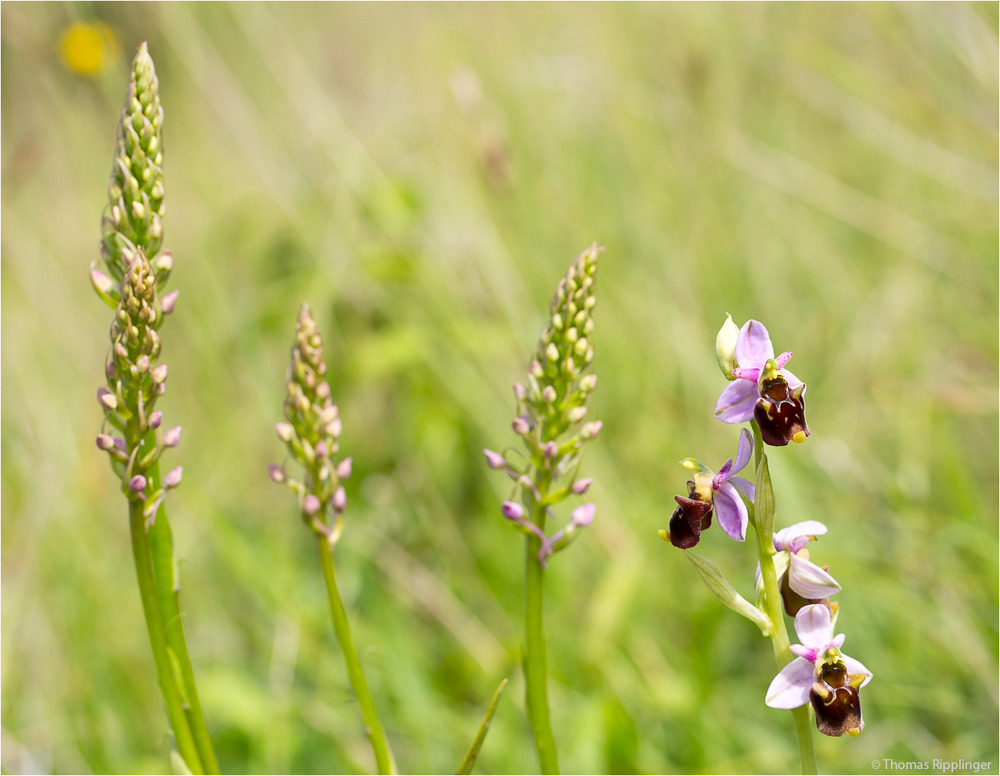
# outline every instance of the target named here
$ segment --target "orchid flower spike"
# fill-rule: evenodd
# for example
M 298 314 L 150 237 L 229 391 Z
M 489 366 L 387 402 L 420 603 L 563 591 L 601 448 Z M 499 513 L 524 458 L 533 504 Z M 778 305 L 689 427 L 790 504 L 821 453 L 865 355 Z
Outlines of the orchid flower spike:
M 795 629 L 801 643 L 789 648 L 797 656 L 777 674 L 766 692 L 765 701 L 768 706 L 779 709 L 793 709 L 810 702 L 815 712 L 818 730 L 825 735 L 839 737 L 846 733 L 852 736 L 859 735 L 864 726 L 861 710 L 859 690 L 872 680 L 873 675 L 863 664 L 839 651 L 845 640 L 845 634 L 833 635 L 833 625 L 829 609 L 822 605 L 811 605 L 800 610 L 795 619 Z
M 788 370 L 784 368 L 793 355 L 789 351 L 776 356 L 767 329 L 759 322 L 751 319 L 740 329 L 731 353 L 718 355 L 720 364 L 734 362 L 738 365 L 731 372 L 736 379 L 729 383 L 720 395 L 715 408 L 715 417 L 727 423 L 742 423 L 756 418 L 764 443 L 774 446 L 786 446 L 790 440 L 801 444 L 810 433 L 804 414 L 804 397 L 806 385 Z
M 695 473 L 695 479 L 688 483 L 689 497 L 674 496 L 678 506 L 671 516 L 669 526 L 669 539 L 674 546 L 683 549 L 689 549 L 699 544 L 701 532 L 710 526 L 713 509 L 717 515 L 719 523 L 728 536 L 736 541 L 745 541 L 748 522 L 748 512 L 740 492 L 752 502 L 755 495 L 755 485 L 744 478 L 733 476 L 744 469 L 751 459 L 752 443 L 750 433 L 742 428 L 736 458 L 728 460 L 717 473 L 695 459 L 685 459 L 681 464 Z
M 804 521 L 775 532 L 773 542 L 777 552 L 774 561 L 786 613 L 793 617 L 804 607 L 811 604 L 822 604 L 829 607 L 834 616 L 838 605 L 829 603 L 829 596 L 839 593 L 842 588 L 826 569 L 815 564 L 809 560 L 809 552 L 806 545 L 816 537 L 827 532 L 826 525 L 817 521 Z M 761 588 L 759 562 L 756 573 L 757 587 Z

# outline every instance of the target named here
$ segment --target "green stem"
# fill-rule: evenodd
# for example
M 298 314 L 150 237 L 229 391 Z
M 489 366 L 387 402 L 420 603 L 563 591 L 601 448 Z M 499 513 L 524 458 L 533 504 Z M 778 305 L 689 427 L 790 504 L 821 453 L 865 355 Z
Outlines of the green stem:
M 543 593 L 544 571 L 539 559 L 541 540 L 532 533 L 526 537 L 525 606 L 525 652 L 523 660 L 526 688 L 526 704 L 529 721 L 534 737 L 542 774 L 559 774 L 557 751 L 550 720 L 547 691 L 547 670 L 546 647 L 543 625 Z M 543 472 L 537 485 L 542 503 L 532 501 L 531 520 L 544 533 L 546 512 L 543 505 L 549 483 L 549 477 Z
M 161 611 L 142 502 L 129 500 L 129 517 L 133 551 L 141 599 L 161 691 L 178 750 L 188 769 L 194 774 L 204 774 L 204 768 L 190 728 L 177 673 L 166 640 Z
M 772 534 L 767 535 L 757 529 L 754 523 L 764 594 L 763 602 L 766 613 L 773 625 L 771 640 L 774 657 L 780 670 L 794 658 L 789 648 L 790 643 L 783 615 L 782 604 L 773 558 L 775 551 Z M 800 757 L 801 768 L 804 775 L 817 774 L 817 769 L 813 745 L 809 706 L 805 705 L 792 710 Z M 762 454 L 762 440 L 756 421 L 751 421 L 754 438 L 755 463 L 758 467 Z
M 164 625 L 165 636 L 168 647 L 176 659 L 180 675 L 181 692 L 185 705 L 185 712 L 205 773 L 218 775 L 219 767 L 201 707 L 193 670 L 186 643 L 179 601 L 180 584 L 173 554 L 172 533 L 165 509 L 161 504 L 149 533 L 149 540 L 160 609 Z M 160 486 L 159 463 L 152 465 L 148 473 L 154 490 Z
M 376 760 L 377 769 L 380 774 L 395 774 L 395 766 L 365 678 L 359 658 L 353 642 L 346 614 L 337 586 L 331 546 L 325 536 L 318 536 L 321 563 L 328 593 L 332 618 L 335 632 L 341 647 L 350 680 L 361 709 L 362 716 Z

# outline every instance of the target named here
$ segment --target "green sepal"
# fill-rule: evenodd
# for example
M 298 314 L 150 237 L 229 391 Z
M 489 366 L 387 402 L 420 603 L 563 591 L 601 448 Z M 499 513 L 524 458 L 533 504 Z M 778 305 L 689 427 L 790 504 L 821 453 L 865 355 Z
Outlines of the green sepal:
M 765 613 L 751 604 L 738 593 L 723 575 L 717 564 L 705 557 L 686 550 L 685 554 L 696 567 L 702 579 L 720 603 L 754 623 L 765 637 L 769 637 L 772 631 L 772 623 Z
M 774 497 L 766 454 L 762 453 L 756 472 L 756 485 L 754 509 L 755 524 L 757 532 L 768 538 L 768 546 L 771 546 L 771 554 L 775 553 L 769 538 L 773 535 L 773 530 L 775 510 Z

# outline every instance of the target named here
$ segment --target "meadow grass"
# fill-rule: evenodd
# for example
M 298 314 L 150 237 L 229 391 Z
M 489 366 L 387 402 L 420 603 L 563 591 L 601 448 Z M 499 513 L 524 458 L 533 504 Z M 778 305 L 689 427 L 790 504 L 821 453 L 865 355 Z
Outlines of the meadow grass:
M 480 449 L 510 442 L 511 382 L 521 379 L 553 289 L 570 259 L 596 239 L 604 245 L 594 339 L 599 383 L 589 410 L 605 427 L 583 462 L 598 516 L 571 553 L 551 559 L 545 604 L 553 723 L 565 772 L 785 772 L 798 764 L 790 718 L 762 704 L 774 662 L 754 627 L 721 608 L 678 552 L 658 539 L 686 479 L 680 458 L 722 461 L 735 450 L 733 431 L 710 417 L 721 382 L 712 351 L 724 314 L 765 321 L 778 350 L 795 350 L 794 372 L 808 383 L 809 441 L 769 455 L 779 526 L 813 518 L 829 525 L 821 556 L 840 582 L 845 649 L 873 670 L 860 739 L 815 741 L 821 772 L 870 773 L 872 759 L 998 761 L 997 206 L 997 6 L 993 4 L 557 4 L 535 5 L 5 4 L 2 11 L 2 762 L 4 772 L 162 772 L 166 732 L 129 556 L 126 515 L 104 455 L 94 446 L 110 316 L 88 287 L 129 57 L 147 39 L 159 76 L 165 116 L 166 244 L 174 253 L 178 307 L 161 331 L 172 383 L 161 410 L 184 429 L 184 482 L 169 506 L 183 585 L 187 640 L 222 769 L 229 772 L 372 772 L 373 762 L 331 631 L 311 540 L 265 469 L 282 451 L 275 435 L 295 311 L 308 300 L 326 339 L 331 387 L 344 419 L 343 446 L 354 458 L 346 532 L 337 549 L 341 590 L 385 729 L 403 772 L 455 771 L 501 678 L 512 679 L 476 764 L 481 773 L 534 771 L 519 667 L 522 543 L 499 514 L 505 484 L 484 465 Z M 59 38 L 71 22 L 101 19 L 115 32 L 120 54 L 90 78 L 68 69 L 59 58 Z M 753 594 L 752 556 L 713 530 L 701 544 L 747 598 Z

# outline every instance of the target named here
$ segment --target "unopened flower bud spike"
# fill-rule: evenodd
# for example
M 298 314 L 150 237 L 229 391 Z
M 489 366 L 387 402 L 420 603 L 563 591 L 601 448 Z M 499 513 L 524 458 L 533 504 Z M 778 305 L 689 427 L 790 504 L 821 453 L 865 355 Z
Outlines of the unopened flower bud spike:
M 545 532 L 546 520 L 553 516 L 552 507 L 570 496 L 582 494 L 587 488 L 573 489 L 570 482 L 560 486 L 556 482 L 572 469 L 574 482 L 582 448 L 596 437 L 602 427 L 599 419 L 582 423 L 588 412 L 585 402 L 596 386 L 594 375 L 586 373 L 594 358 L 592 314 L 596 303 L 596 269 L 601 248 L 595 244 L 575 259 L 553 295 L 547 322 L 543 325 L 533 358 L 528 363 L 526 383 L 514 383 L 517 416 L 512 423 L 512 430 L 523 440 L 529 462 L 526 472 L 517 472 L 516 480 L 525 509 L 517 511 L 507 501 L 503 513 L 519 532 L 527 532 L 525 563 L 525 643 L 524 662 L 527 707 L 542 773 L 558 773 L 558 758 L 549 718 L 545 645 L 542 622 L 543 574 L 553 553 L 569 545 L 588 521 L 574 520 L 547 539 Z M 505 458 L 486 449 L 487 466 L 512 474 Z
M 163 505 L 167 491 L 180 484 L 180 467 L 174 469 L 161 481 L 159 464 L 166 445 L 161 443 L 159 427 L 163 415 L 153 407 L 165 392 L 166 365 L 158 363 L 162 346 L 158 330 L 163 318 L 156 267 L 162 239 L 162 117 L 155 69 L 143 42 L 132 64 L 127 95 L 119 127 L 108 192 L 109 202 L 102 220 L 101 259 L 91 267 L 90 283 L 102 300 L 115 310 L 110 332 L 111 347 L 103 369 L 107 383 L 98 396 L 105 415 L 103 427 L 114 429 L 121 442 L 110 454 L 111 465 L 128 499 L 133 552 L 145 617 L 159 682 L 180 760 L 191 773 L 218 773 L 218 766 L 202 712 L 185 639 L 179 600 L 179 580 L 173 556 L 171 530 Z
M 347 505 L 347 494 L 341 482 L 351 475 L 354 463 L 350 457 L 335 459 L 343 426 L 326 377 L 328 371 L 322 338 L 308 306 L 304 304 L 300 309 L 290 363 L 286 377 L 286 396 L 283 406 L 285 420 L 275 426 L 276 435 L 285 445 L 290 457 L 301 465 L 303 472 L 302 480 L 289 478 L 285 467 L 272 464 L 267 469 L 272 481 L 285 485 L 298 494 L 300 518 L 316 537 L 322 570 L 327 589 L 332 621 L 380 774 L 395 773 L 395 765 L 364 674 L 337 585 L 333 555 L 333 548 L 342 536 L 344 525 L 343 513 Z

